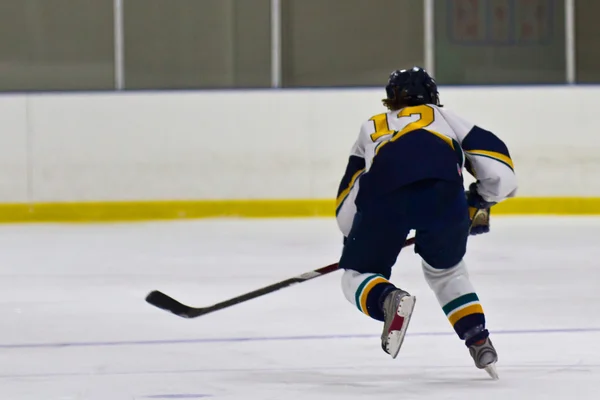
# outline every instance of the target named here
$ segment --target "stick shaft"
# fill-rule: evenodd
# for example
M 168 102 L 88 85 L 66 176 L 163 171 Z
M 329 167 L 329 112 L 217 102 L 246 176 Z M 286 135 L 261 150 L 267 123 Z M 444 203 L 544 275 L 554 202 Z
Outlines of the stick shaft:
M 338 270 L 339 268 L 338 263 L 335 263 L 316 270 L 291 278 L 276 283 L 256 290 L 236 297 L 216 304 L 208 308 L 214 311 L 225 308 L 265 295 L 299 283 L 307 281 Z
M 197 308 L 188 306 L 159 291 L 154 291 L 148 294 L 146 301 L 150 304 L 185 318 L 193 318 L 236 305 L 247 301 L 282 289 L 303 282 L 337 271 L 339 267 L 338 263 L 334 263 L 326 266 L 276 283 L 241 295 L 208 307 L 203 307 Z M 415 238 L 409 238 L 404 244 L 403 248 L 414 244 Z

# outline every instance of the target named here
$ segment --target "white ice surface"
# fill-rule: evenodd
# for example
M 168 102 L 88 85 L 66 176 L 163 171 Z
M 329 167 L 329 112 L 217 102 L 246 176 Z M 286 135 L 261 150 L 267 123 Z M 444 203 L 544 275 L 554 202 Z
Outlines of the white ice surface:
M 415 312 L 401 353 L 395 361 L 381 351 L 379 342 L 380 324 L 359 313 L 343 298 L 338 272 L 193 320 L 186 320 L 147 305 L 143 300 L 148 291 L 157 288 L 193 306 L 208 305 L 338 260 L 342 241 L 333 219 L 281 220 L 218 220 L 110 225 L 0 225 L 0 400 L 72 400 L 192 399 L 196 398 L 260 400 L 331 399 L 407 400 L 432 399 L 488 400 L 600 399 L 600 218 L 494 218 L 491 234 L 471 238 L 466 262 L 487 315 L 488 325 L 500 356 L 498 368 L 501 379 L 495 382 L 474 367 L 465 346 L 459 341 L 422 277 L 419 260 L 412 250 L 403 251 L 391 280 L 418 296 Z

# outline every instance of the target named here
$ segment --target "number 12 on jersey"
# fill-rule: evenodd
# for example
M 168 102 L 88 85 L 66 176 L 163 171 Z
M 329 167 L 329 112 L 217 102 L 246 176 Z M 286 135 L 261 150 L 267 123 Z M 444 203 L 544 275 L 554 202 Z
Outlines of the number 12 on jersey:
M 421 105 L 419 106 L 407 107 L 402 109 L 396 116 L 397 118 L 418 116 L 418 120 L 407 124 L 401 131 L 394 131 L 390 130 L 388 120 L 388 114 L 386 113 L 376 115 L 370 119 L 374 122 L 375 132 L 370 135 L 373 142 L 386 135 L 393 135 L 399 137 L 411 131 L 424 128 L 434 122 L 434 109 L 426 105 Z

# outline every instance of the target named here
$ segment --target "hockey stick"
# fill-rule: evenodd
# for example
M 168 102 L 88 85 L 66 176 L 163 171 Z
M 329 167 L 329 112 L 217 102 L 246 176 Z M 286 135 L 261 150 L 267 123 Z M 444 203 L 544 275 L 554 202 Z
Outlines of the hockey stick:
M 147 295 L 146 300 L 149 304 L 172 313 L 181 317 L 191 319 L 241 303 L 287 287 L 313 279 L 333 272 L 339 269 L 338 262 L 330 265 L 299 275 L 239 296 L 210 306 L 197 308 L 188 306 L 159 291 L 152 291 Z M 407 247 L 415 243 L 415 237 L 405 240 L 403 247 Z

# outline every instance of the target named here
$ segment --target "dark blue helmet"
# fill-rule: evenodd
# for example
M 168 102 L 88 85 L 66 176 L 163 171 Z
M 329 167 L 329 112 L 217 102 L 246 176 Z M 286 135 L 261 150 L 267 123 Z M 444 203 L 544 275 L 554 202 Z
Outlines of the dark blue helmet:
M 413 106 L 425 104 L 429 104 L 440 105 L 436 81 L 422 68 L 416 66 L 410 69 L 398 70 L 391 73 L 386 88 L 387 100 L 386 104 L 392 102 L 398 104 L 402 104 L 406 106 Z

